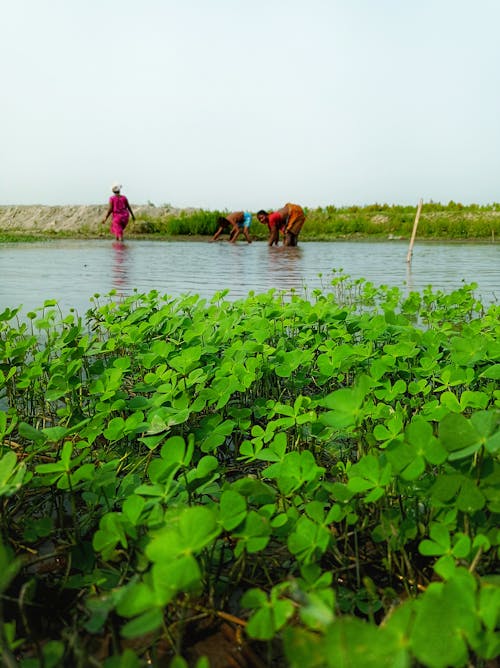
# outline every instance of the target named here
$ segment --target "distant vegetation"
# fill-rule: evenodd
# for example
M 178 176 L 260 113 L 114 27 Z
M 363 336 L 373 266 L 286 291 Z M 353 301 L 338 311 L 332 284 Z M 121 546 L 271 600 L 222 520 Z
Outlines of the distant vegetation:
M 200 210 L 188 210 L 177 213 L 169 213 L 157 216 L 154 215 L 138 216 L 131 232 L 167 236 L 196 236 L 213 235 L 217 228 L 217 218 L 223 215 L 227 215 L 227 212 L 216 211 Z
M 337 207 L 333 205 L 323 207 L 306 209 L 307 218 L 300 239 L 314 241 L 366 238 L 378 239 L 397 238 L 409 239 L 416 215 L 416 206 L 405 206 L 374 203 L 366 206 Z M 98 207 L 41 207 L 39 212 L 29 207 L 20 207 L 15 213 L 15 226 L 7 216 L 0 217 L 0 242 L 42 240 L 48 238 L 95 238 L 109 235 L 108 226 L 99 225 L 102 214 Z M 465 205 L 451 201 L 447 205 L 430 201 L 423 204 L 418 229 L 418 238 L 459 240 L 463 239 L 496 241 L 500 236 L 500 204 L 496 203 L 483 206 L 475 204 Z M 177 209 L 170 205 L 158 206 L 135 206 L 136 222 L 129 224 L 126 236 L 140 238 L 211 237 L 217 228 L 217 218 L 221 215 L 226 215 L 228 211 L 196 209 L 191 208 Z M 251 232 L 254 239 L 263 240 L 267 238 L 267 228 L 258 222 L 254 216 Z
M 376 238 L 399 237 L 408 238 L 411 234 L 417 207 L 382 204 L 373 204 L 366 206 L 354 206 L 338 208 L 332 205 L 322 208 L 308 209 L 306 222 L 301 235 L 302 239 L 317 240 L 326 240 L 338 238 L 372 237 Z M 471 205 L 450 202 L 446 205 L 431 202 L 424 203 L 418 227 L 419 238 L 444 239 L 497 239 L 500 235 L 500 203 L 485 206 Z M 176 215 L 168 215 L 156 218 L 150 216 L 139 218 L 133 230 L 137 233 L 171 236 L 184 235 L 203 236 L 215 233 L 217 217 L 225 212 L 197 210 Z M 254 239 L 264 239 L 267 235 L 267 229 L 255 220 L 251 229 Z

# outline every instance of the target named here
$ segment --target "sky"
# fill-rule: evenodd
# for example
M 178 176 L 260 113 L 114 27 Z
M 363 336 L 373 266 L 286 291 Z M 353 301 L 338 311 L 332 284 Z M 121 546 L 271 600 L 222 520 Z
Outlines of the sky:
M 419 200 L 487 204 L 500 201 L 500 1 L 488 0 L 119 0 L 3 0 L 0 9 L 2 36 L 0 44 L 0 205 L 23 204 L 69 205 L 107 203 L 111 185 L 117 180 L 132 203 L 225 210 L 277 208 L 290 201 L 308 207 L 363 205 L 377 203 L 416 205 Z

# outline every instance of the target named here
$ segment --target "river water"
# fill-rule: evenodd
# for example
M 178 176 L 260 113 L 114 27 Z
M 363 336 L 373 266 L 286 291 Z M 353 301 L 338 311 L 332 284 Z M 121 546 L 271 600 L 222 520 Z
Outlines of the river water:
M 420 242 L 415 245 L 411 265 L 406 262 L 408 243 L 397 241 L 371 242 L 303 242 L 298 248 L 270 247 L 264 242 L 230 244 L 226 242 L 125 240 L 124 244 L 107 240 L 57 240 L 37 243 L 0 243 L 0 312 L 6 307 L 23 306 L 23 313 L 41 306 L 48 299 L 57 299 L 63 311 L 74 308 L 82 315 L 90 305 L 90 299 L 96 292 L 103 296 L 113 289 L 123 295 L 154 290 L 176 297 L 190 292 L 208 298 L 227 287 L 230 291 L 226 298 L 232 300 L 246 296 L 250 290 L 260 294 L 272 288 L 309 295 L 316 288 L 328 289 L 334 271 L 342 271 L 353 278 L 364 278 L 378 285 L 398 286 L 406 293 L 412 290 L 421 290 L 428 286 L 448 292 L 466 283 L 477 282 L 476 295 L 486 303 L 500 301 L 500 247 L 496 244 L 487 244 Z

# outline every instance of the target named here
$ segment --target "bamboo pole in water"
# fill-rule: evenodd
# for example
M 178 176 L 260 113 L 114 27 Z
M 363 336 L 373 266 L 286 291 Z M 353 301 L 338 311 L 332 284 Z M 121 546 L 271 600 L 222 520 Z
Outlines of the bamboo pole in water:
M 414 223 L 411 237 L 408 251 L 406 261 L 407 263 L 411 263 L 413 251 L 413 247 L 416 235 L 418 224 L 423 202 L 421 197 L 418 205 L 415 219 Z

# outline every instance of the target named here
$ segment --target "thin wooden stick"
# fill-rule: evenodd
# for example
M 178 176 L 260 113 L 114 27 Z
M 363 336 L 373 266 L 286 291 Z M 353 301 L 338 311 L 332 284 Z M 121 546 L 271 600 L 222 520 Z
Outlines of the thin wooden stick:
M 413 247 L 415 239 L 420 215 L 422 207 L 423 202 L 421 197 L 418 205 L 415 219 L 414 223 L 408 251 L 407 256 L 406 262 L 411 263 L 413 251 Z

